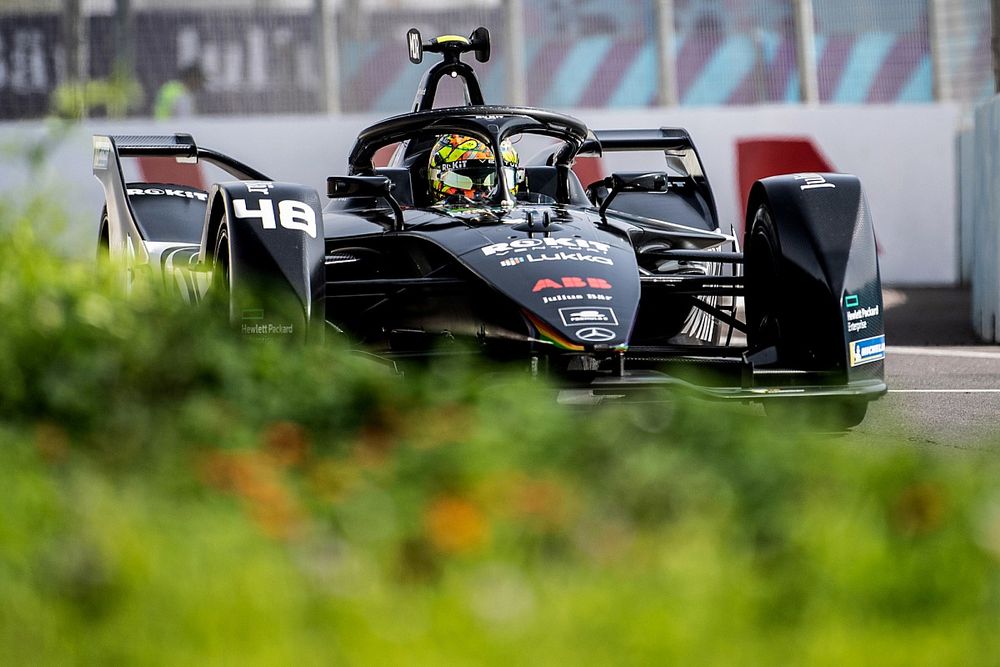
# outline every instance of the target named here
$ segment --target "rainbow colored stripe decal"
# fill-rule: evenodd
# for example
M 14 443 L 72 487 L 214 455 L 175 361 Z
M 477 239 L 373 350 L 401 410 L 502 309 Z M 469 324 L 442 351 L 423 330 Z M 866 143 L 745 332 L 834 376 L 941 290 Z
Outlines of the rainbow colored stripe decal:
M 552 327 L 546 324 L 529 312 L 524 311 L 525 316 L 537 330 L 543 341 L 553 344 L 562 349 L 574 351 L 584 351 L 585 347 L 568 340 Z
M 522 311 L 526 317 L 536 329 L 543 342 L 550 343 L 562 349 L 573 351 L 585 351 L 586 348 L 582 345 L 570 341 L 557 330 L 545 323 L 528 311 Z M 616 351 L 626 351 L 628 348 L 628 344 L 620 344 L 611 348 Z

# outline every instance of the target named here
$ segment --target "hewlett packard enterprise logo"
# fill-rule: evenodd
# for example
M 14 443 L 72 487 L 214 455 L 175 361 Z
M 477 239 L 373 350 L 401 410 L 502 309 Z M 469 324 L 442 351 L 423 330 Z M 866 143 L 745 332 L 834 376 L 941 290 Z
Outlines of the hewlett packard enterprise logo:
M 852 367 L 884 359 L 885 355 L 885 346 L 884 335 L 879 335 L 874 337 L 852 342 L 850 344 L 850 364 Z

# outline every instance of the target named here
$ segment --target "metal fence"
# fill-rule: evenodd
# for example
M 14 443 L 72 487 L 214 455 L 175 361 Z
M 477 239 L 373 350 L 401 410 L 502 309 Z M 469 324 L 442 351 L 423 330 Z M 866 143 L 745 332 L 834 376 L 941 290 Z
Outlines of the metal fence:
M 487 100 L 557 107 L 640 107 L 816 103 L 885 104 L 953 100 L 972 103 L 992 94 L 989 0 L 577 0 L 443 0 L 433 4 L 411 0 L 184 0 L 167 9 L 152 0 L 0 0 L 0 119 L 40 118 L 73 94 L 85 100 L 77 108 L 93 115 L 119 112 L 140 116 L 151 114 L 158 90 L 186 67 L 196 63 L 206 75 L 205 85 L 194 95 L 199 114 L 244 114 L 406 111 L 422 71 L 405 60 L 404 32 L 414 25 L 427 35 L 468 31 L 482 24 L 493 33 L 494 58 L 479 69 Z M 128 104 L 100 106 L 100 84 L 127 84 Z

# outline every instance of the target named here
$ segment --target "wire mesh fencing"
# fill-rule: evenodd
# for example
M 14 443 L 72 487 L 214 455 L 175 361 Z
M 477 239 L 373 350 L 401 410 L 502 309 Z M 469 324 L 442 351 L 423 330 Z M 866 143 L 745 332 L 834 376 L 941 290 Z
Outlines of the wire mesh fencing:
M 393 113 L 408 110 L 423 70 L 405 60 L 405 32 L 416 26 L 426 38 L 445 33 L 466 34 L 483 24 L 494 36 L 491 62 L 477 66 L 487 102 L 516 102 L 560 108 L 797 104 L 807 98 L 802 75 L 814 72 L 818 103 L 885 104 L 952 100 L 971 103 L 993 94 L 989 0 L 475 0 L 429 3 L 405 0 L 181 0 L 166 7 L 151 0 L 0 0 L 0 119 L 38 118 L 52 113 L 149 116 L 158 113 L 166 88 L 196 69 L 200 79 L 189 85 L 190 107 L 202 114 L 271 114 L 345 112 Z M 458 87 L 441 91 L 442 104 L 461 103 Z M 796 20 L 802 3 L 810 4 L 812 21 L 804 25 Z

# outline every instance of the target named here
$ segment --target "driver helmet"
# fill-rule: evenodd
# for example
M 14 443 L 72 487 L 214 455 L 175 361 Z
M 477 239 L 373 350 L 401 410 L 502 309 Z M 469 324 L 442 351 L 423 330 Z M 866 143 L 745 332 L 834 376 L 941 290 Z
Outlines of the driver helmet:
M 486 202 L 497 189 L 497 170 L 492 149 L 489 144 L 479 139 L 465 135 L 449 134 L 440 137 L 431 151 L 428 169 L 428 176 L 432 196 L 436 201 L 455 200 L 480 204 Z M 504 176 L 511 194 L 516 194 L 520 183 L 523 179 L 523 170 L 518 168 L 518 156 L 510 141 L 506 139 L 500 143 Z

